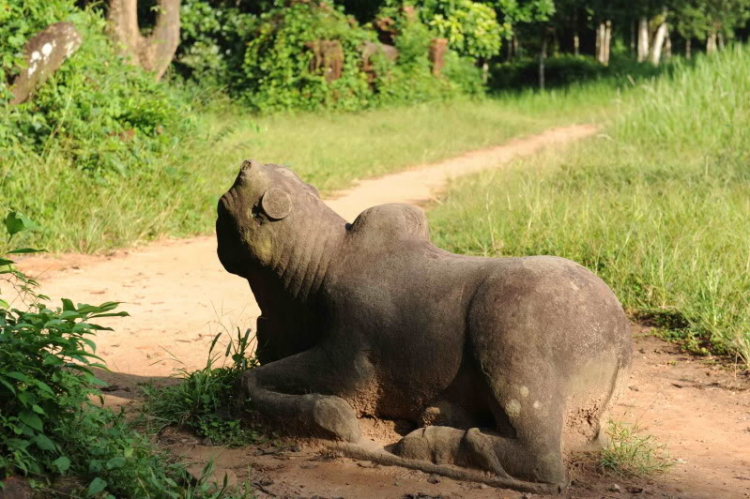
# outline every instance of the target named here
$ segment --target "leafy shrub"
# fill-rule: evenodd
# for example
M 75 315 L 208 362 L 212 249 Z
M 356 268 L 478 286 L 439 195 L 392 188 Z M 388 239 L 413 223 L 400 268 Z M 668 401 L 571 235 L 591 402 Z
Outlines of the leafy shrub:
M 181 42 L 173 62 L 174 70 L 183 77 L 198 82 L 203 86 L 232 86 L 236 81 L 241 80 L 246 42 L 249 38 L 249 33 L 257 19 L 255 15 L 243 11 L 236 2 L 211 2 L 207 0 L 183 0 L 181 7 Z
M 357 21 L 327 0 L 317 2 L 301 0 L 279 1 L 273 9 L 261 14 L 250 33 L 243 67 L 245 75 L 240 92 L 252 106 L 262 110 L 330 108 L 344 110 L 353 110 L 380 105 L 434 100 L 465 93 L 477 93 L 481 86 L 481 74 L 470 69 L 471 62 L 460 60 L 456 54 L 449 56 L 449 68 L 441 79 L 432 76 L 429 55 L 430 41 L 437 36 L 426 24 L 413 16 L 406 16 L 400 8 L 386 6 L 377 16 L 391 18 L 394 23 L 394 43 L 399 52 L 394 62 L 378 52 L 370 58 L 371 69 L 366 71 L 362 53 L 365 43 L 377 43 L 377 35 L 370 25 L 360 26 Z M 316 44 L 321 42 L 338 42 L 343 52 L 341 77 L 328 82 L 316 59 Z
M 359 27 L 357 22 L 327 0 L 318 2 L 294 0 L 288 2 L 280 1 L 271 9 L 261 15 L 246 48 L 244 66 L 245 76 L 243 94 L 247 102 L 262 110 L 286 109 L 290 108 L 315 109 L 322 107 L 341 109 L 358 109 L 366 106 L 369 89 L 366 75 L 361 67 L 361 48 L 365 41 L 374 41 L 374 34 Z M 325 75 L 311 67 L 315 55 L 311 45 L 321 41 L 334 41 L 340 43 L 343 54 L 341 77 L 331 82 L 327 82 Z
M 12 13 L 24 16 L 27 28 L 23 30 L 23 42 L 18 36 L 10 37 L 13 43 L 0 44 L 0 55 L 4 67 L 18 64 L 17 52 L 29 37 L 50 23 L 63 20 L 72 21 L 83 35 L 83 45 L 35 94 L 29 102 L 16 106 L 7 105 L 7 99 L 0 100 L 0 160 L 14 163 L 35 155 L 41 158 L 51 154 L 64 156 L 76 168 L 103 175 L 110 171 L 125 175 L 130 169 L 149 164 L 172 143 L 173 137 L 184 133 L 190 122 L 181 119 L 186 113 L 178 95 L 154 81 L 152 76 L 128 64 L 114 52 L 105 34 L 105 21 L 99 11 L 74 9 L 73 3 L 59 0 L 44 8 L 45 2 L 12 2 Z
M 488 59 L 496 55 L 500 52 L 502 38 L 510 31 L 499 24 L 494 9 L 489 5 L 469 0 L 424 0 L 419 11 L 421 19 L 427 24 L 440 36 L 447 39 L 450 47 L 462 56 L 478 59 Z
M 392 22 L 395 33 L 394 44 L 399 54 L 396 64 L 382 63 L 375 68 L 376 79 L 373 83 L 373 89 L 377 94 L 377 101 L 382 104 L 426 102 L 454 97 L 460 94 L 476 95 L 484 92 L 481 71 L 469 58 L 461 58 L 455 51 L 447 50 L 445 57 L 445 63 L 441 77 L 435 77 L 432 73 L 432 65 L 429 59 L 429 49 L 431 41 L 435 38 L 435 34 L 416 16 L 407 14 L 401 8 L 386 7 L 379 12 L 379 18 L 389 18 Z
M 89 322 L 98 318 L 128 315 L 124 312 L 114 312 L 119 303 L 109 302 L 99 306 L 77 305 L 65 298 L 62 309 L 51 309 L 41 302 L 47 298 L 35 292 L 36 283 L 15 268 L 8 256 L 36 251 L 31 249 L 18 249 L 5 252 L 6 257 L 0 258 L 0 276 L 5 284 L 15 288 L 21 298 L 32 301 L 27 311 L 12 307 L 8 300 L 0 300 L 0 454 L 0 490 L 4 478 L 17 474 L 33 477 L 32 486 L 43 491 L 45 497 L 55 496 L 56 492 L 52 479 L 61 475 L 73 475 L 81 485 L 74 497 L 81 495 L 102 497 L 217 498 L 226 496 L 226 489 L 217 490 L 206 483 L 207 469 L 202 480 L 192 480 L 183 466 L 173 463 L 143 435 L 133 430 L 123 416 L 93 403 L 92 399 L 102 396 L 95 386 L 104 384 L 91 369 L 104 367 L 94 353 L 96 346 L 92 339 L 94 333 L 110 329 Z M 11 212 L 3 221 L 11 242 L 14 235 L 35 226 L 25 217 Z

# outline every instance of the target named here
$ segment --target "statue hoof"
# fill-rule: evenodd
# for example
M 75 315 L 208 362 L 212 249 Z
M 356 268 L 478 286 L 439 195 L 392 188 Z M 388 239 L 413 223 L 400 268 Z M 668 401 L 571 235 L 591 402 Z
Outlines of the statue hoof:
M 349 404 L 341 398 L 337 397 L 328 396 L 318 398 L 313 402 L 312 413 L 312 418 L 314 426 L 326 437 L 354 443 L 360 440 L 361 435 L 359 423 L 354 412 Z

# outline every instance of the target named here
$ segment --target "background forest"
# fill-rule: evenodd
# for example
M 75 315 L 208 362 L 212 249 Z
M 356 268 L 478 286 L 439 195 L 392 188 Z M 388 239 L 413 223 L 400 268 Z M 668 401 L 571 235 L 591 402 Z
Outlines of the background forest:
M 264 112 L 286 110 L 355 110 L 397 104 L 444 100 L 463 95 L 473 96 L 528 87 L 556 87 L 612 75 L 656 74 L 654 68 L 678 53 L 689 59 L 699 50 L 710 53 L 748 35 L 749 0 L 717 0 L 610 2 L 563 0 L 494 1 L 444 0 L 366 2 L 361 0 L 323 1 L 172 0 L 42 1 L 0 0 L 0 102 L 5 102 L 0 109 L 0 157 L 6 165 L 32 154 L 45 156 L 52 150 L 75 163 L 76 168 L 101 176 L 113 171 L 123 174 L 137 162 L 141 168 L 178 138 L 190 133 L 189 108 L 207 104 L 220 95 L 249 110 Z M 75 55 L 19 105 L 10 105 L 14 79 L 29 63 L 23 49 L 28 40 L 50 24 L 71 20 L 84 41 Z

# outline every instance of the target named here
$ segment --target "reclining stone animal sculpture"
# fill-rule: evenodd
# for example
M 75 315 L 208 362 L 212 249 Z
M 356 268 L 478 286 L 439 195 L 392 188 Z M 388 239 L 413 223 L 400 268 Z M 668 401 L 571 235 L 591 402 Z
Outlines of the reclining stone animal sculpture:
M 262 365 L 243 374 L 241 390 L 261 413 L 307 435 L 356 444 L 361 438 L 358 418 L 367 417 L 410 421 L 417 427 L 397 444 L 388 460 L 435 472 L 475 469 L 474 476 L 494 477 L 492 483 L 536 491 L 554 490 L 532 484 L 566 484 L 565 457 L 572 451 L 602 442 L 602 424 L 629 370 L 631 354 L 629 323 L 616 297 L 598 277 L 576 263 L 557 257 L 491 258 L 460 256 L 439 249 L 430 242 L 426 219 L 420 209 L 398 203 L 367 208 L 351 225 L 324 204 L 315 190 L 286 167 L 245 161 L 235 183 L 219 202 L 217 223 L 218 255 L 225 269 L 248 280 L 262 312 L 257 324 L 257 357 Z

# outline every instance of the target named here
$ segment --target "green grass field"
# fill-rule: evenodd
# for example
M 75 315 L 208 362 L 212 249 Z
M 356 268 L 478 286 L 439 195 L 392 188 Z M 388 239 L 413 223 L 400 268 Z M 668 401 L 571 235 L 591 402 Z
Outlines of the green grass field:
M 288 165 L 324 192 L 347 186 L 355 179 L 383 174 L 420 163 L 443 159 L 469 150 L 499 144 L 513 137 L 538 132 L 551 126 L 597 120 L 603 109 L 616 105 L 618 93 L 613 82 L 603 82 L 540 95 L 530 92 L 500 97 L 384 109 L 355 113 L 308 113 L 255 117 L 228 103 L 211 102 L 196 117 L 196 133 L 177 140 L 156 163 L 147 164 L 124 175 L 112 173 L 96 179 L 66 162 L 54 147 L 43 157 L 26 156 L 22 162 L 0 164 L 0 214 L 15 209 L 32 218 L 42 227 L 23 242 L 55 252 L 98 252 L 164 236 L 182 237 L 213 231 L 216 200 L 231 184 L 243 158 L 251 158 Z
M 520 161 L 509 169 L 484 173 L 458 181 L 430 214 L 434 238 L 439 245 L 455 252 L 485 255 L 516 255 L 553 254 L 573 259 L 597 272 L 615 291 L 625 306 L 634 313 L 650 317 L 693 350 L 737 354 L 750 364 L 750 133 L 750 52 L 740 47 L 676 70 L 672 77 L 645 84 L 625 98 L 618 114 L 613 116 L 603 135 L 572 146 L 567 152 Z

